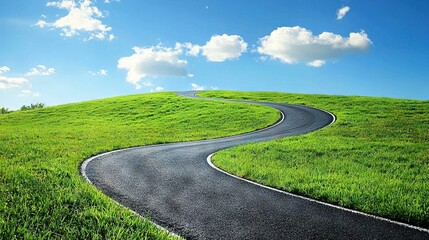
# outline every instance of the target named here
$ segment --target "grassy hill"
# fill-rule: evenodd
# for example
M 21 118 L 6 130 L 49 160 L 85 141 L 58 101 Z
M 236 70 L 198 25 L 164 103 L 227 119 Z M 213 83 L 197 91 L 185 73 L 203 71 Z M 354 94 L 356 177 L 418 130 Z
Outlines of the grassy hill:
M 149 222 L 141 219 L 117 205 L 90 185 L 78 173 L 79 165 L 84 159 L 101 152 L 134 146 L 212 138 L 248 132 L 269 125 L 278 120 L 280 114 L 271 108 L 247 104 L 195 100 L 179 97 L 172 93 L 158 93 L 111 98 L 25 111 L 19 111 L 0 115 L 0 239 L 24 238 L 29 239 L 51 238 L 106 239 L 141 239 L 168 238 L 165 232 L 159 230 Z
M 419 101 L 383 98 L 316 95 L 276 93 L 213 91 L 209 91 L 198 94 L 207 97 L 246 99 L 290 103 L 314 106 L 333 112 L 338 118 L 334 124 L 321 130 L 305 135 L 286 138 L 269 142 L 245 145 L 216 153 L 213 158 L 214 163 L 221 168 L 242 177 L 254 180 L 264 184 L 339 205 L 429 228 L 429 101 Z

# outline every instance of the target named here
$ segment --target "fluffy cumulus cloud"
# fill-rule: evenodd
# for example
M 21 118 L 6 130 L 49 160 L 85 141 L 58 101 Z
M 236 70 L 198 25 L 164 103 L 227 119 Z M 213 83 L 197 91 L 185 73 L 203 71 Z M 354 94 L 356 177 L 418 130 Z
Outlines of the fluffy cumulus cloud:
M 180 58 L 181 50 L 176 48 L 169 48 L 158 46 L 145 48 L 135 47 L 133 48 L 134 52 L 131 56 L 123 57 L 118 60 L 117 68 L 127 70 L 127 75 L 126 80 L 135 85 L 137 89 L 141 88 L 140 81 L 146 78 L 151 77 L 174 76 L 189 76 L 186 69 L 187 61 Z M 143 82 L 144 86 L 145 82 Z
M 345 54 L 356 52 L 362 52 L 367 50 L 372 43 L 367 34 L 363 31 L 350 33 L 348 37 L 343 37 L 340 35 L 329 32 L 324 32 L 319 35 L 313 35 L 313 33 L 305 28 L 296 26 L 294 27 L 281 27 L 271 32 L 271 34 L 260 39 L 260 45 L 256 50 L 261 54 L 279 60 L 284 63 L 291 64 L 301 62 L 306 62 L 308 66 L 319 67 L 325 64 L 326 60 L 338 57 Z
M 29 72 L 26 73 L 27 76 L 47 76 L 51 75 L 55 73 L 55 69 L 51 67 L 47 67 L 43 65 L 38 65 L 34 68 L 30 68 Z
M 188 42 L 184 43 L 176 43 L 175 49 L 181 51 L 181 53 L 184 49 L 186 53 L 186 55 L 191 56 L 197 57 L 200 53 L 202 48 L 200 45 L 196 45 Z
M 177 43 L 175 48 L 182 48 L 186 50 L 186 54 L 193 56 L 198 56 L 200 53 L 207 58 L 208 61 L 215 62 L 223 62 L 227 60 L 239 58 L 243 52 L 247 51 L 247 44 L 240 35 L 230 35 L 224 34 L 222 35 L 213 35 L 207 43 L 203 46 L 190 43 Z
M 349 12 L 350 8 L 349 6 L 345 6 L 343 7 L 337 11 L 337 20 L 339 20 L 343 19 L 348 12 Z
M 29 83 L 27 79 L 23 78 L 8 77 L 4 76 L 0 76 L 0 89 L 5 89 L 9 88 L 20 87 L 24 85 Z
M 206 57 L 210 62 L 222 62 L 231 59 L 237 59 L 241 54 L 247 50 L 247 44 L 240 36 L 223 34 L 224 35 L 213 35 L 207 43 L 203 46 L 187 42 L 185 43 L 176 43 L 174 48 L 164 47 L 160 45 L 148 47 L 133 47 L 134 54 L 127 57 L 123 57 L 118 60 L 117 68 L 127 70 L 127 75 L 126 80 L 135 85 L 138 90 L 143 86 L 148 87 L 154 86 L 149 78 L 163 77 L 168 76 L 195 77 L 186 71 L 187 60 L 182 58 L 188 56 L 192 56 L 196 57 L 201 55 Z M 194 87 L 200 87 L 196 85 Z M 154 91 L 157 89 L 151 89 Z
M 41 28 L 43 28 L 49 25 L 49 23 L 44 20 L 39 20 L 39 21 L 35 23 L 35 25 Z
M 222 62 L 229 59 L 235 59 L 239 57 L 242 53 L 246 51 L 247 47 L 247 43 L 238 35 L 230 35 L 224 34 L 222 35 L 216 35 L 212 36 L 210 40 L 202 48 L 202 55 L 206 56 L 209 61 L 216 62 Z
M 70 37 L 84 33 L 88 34 L 87 40 L 96 39 L 107 39 L 112 40 L 116 37 L 112 34 L 110 34 L 111 28 L 102 23 L 101 19 L 105 16 L 97 7 L 93 5 L 93 1 L 89 0 L 82 0 L 78 2 L 71 0 L 60 0 L 62 1 L 48 2 L 47 6 L 59 8 L 67 11 L 67 15 L 61 17 L 53 22 L 48 22 L 41 19 L 34 25 L 41 27 L 41 28 L 48 27 L 56 28 L 61 30 L 61 35 L 65 37 Z
M 191 86 L 192 90 L 199 91 L 207 89 L 206 88 L 206 87 L 195 84 L 197 83 L 192 83 Z
M 0 75 L 0 89 L 5 89 L 17 87 L 21 87 L 29 83 L 29 82 L 27 79 L 19 77 L 11 77 Z M 10 71 L 10 68 L 6 66 L 1 66 L 0 69 L 0 74 L 6 73 Z
M 6 66 L 1 66 L 0 69 L 0 74 L 5 73 L 10 71 L 10 68 Z
M 307 65 L 309 66 L 316 67 L 320 67 L 325 64 L 325 61 L 323 60 L 313 60 L 315 61 L 308 62 Z

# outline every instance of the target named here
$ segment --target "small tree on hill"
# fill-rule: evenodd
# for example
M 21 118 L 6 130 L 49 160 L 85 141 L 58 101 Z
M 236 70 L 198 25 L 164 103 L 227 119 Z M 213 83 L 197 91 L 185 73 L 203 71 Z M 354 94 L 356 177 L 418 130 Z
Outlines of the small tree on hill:
M 44 103 L 34 103 L 36 104 L 32 104 L 27 106 L 28 105 L 24 105 L 19 109 L 22 111 L 34 109 L 47 107 L 46 106 Z
M 8 108 L 6 108 L 2 107 L 1 109 L 0 107 L 0 114 L 5 114 L 10 112 Z

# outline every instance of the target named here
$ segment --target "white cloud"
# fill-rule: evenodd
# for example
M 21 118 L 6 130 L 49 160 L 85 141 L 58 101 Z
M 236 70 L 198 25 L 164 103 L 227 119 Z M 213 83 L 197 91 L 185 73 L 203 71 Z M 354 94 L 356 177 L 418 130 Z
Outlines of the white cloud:
M 106 4 L 113 2 L 120 2 L 120 0 L 104 0 L 104 3 L 108 3 Z
M 307 65 L 309 66 L 316 67 L 320 67 L 325 64 L 325 61 L 323 60 L 313 60 L 315 61 L 308 62 Z
M 222 62 L 231 59 L 235 59 L 241 56 L 241 54 L 247 50 L 247 43 L 240 36 L 236 35 L 230 35 L 225 34 L 221 35 L 213 35 L 210 39 L 206 44 L 202 46 L 194 44 L 188 42 L 184 43 L 176 43 L 176 49 L 185 49 L 186 55 L 197 56 L 201 53 L 202 55 L 206 57 L 208 61 L 215 62 Z
M 162 91 L 165 89 L 163 87 L 159 86 L 158 86 L 153 90 L 156 92 Z
M 343 19 L 350 9 L 350 7 L 348 6 L 344 6 L 346 7 L 343 7 L 337 11 L 337 20 L 339 20 Z
M 185 43 L 176 43 L 175 49 L 179 51 L 183 51 L 181 50 L 184 49 L 186 50 L 186 55 L 195 56 L 195 57 L 198 56 L 202 48 L 201 46 L 192 44 L 192 43 L 187 42 Z
M 324 32 L 319 35 L 315 35 L 310 31 L 304 28 L 297 26 L 294 27 L 281 27 L 271 32 L 271 34 L 260 39 L 260 46 L 256 49 L 259 53 L 281 61 L 281 62 L 291 64 L 299 62 L 306 62 L 311 66 L 321 66 L 328 59 L 335 58 L 348 53 L 357 52 L 362 52 L 368 49 L 372 42 L 364 31 L 358 33 L 354 32 L 350 33 L 348 38 L 329 32 Z
M 39 20 L 39 21 L 35 23 L 35 25 L 41 28 L 43 28 L 47 26 L 49 26 L 49 22 L 48 24 L 45 20 Z
M 118 60 L 117 68 L 127 70 L 127 81 L 135 85 L 137 89 L 141 88 L 140 81 L 148 77 L 173 76 L 187 76 L 188 74 L 186 69 L 187 61 L 179 58 L 181 50 L 177 49 L 167 48 L 159 46 L 149 47 L 145 48 L 135 47 L 133 49 L 135 53 L 128 57 L 123 57 Z
M 152 89 L 149 91 L 153 93 L 154 92 L 159 92 L 164 90 L 164 88 L 160 86 L 158 86 L 154 89 Z
M 2 76 L 0 75 L 0 89 L 5 89 L 9 88 L 20 87 L 29 83 L 29 82 L 27 79 L 18 77 L 12 77 Z M 10 68 L 6 66 L 1 66 L 0 69 L 0 74 L 1 74 L 6 73 L 10 71 Z
M 0 74 L 5 73 L 10 71 L 10 68 L 6 66 L 1 66 L 0 69 Z
M 94 71 L 96 72 L 92 71 L 87 72 L 93 76 L 101 75 L 102 76 L 106 76 L 108 73 L 108 71 L 104 69 L 100 69 L 102 70 Z
M 95 39 L 99 39 L 101 40 L 106 38 L 112 40 L 115 38 L 113 34 L 109 34 L 111 28 L 102 23 L 100 19 L 104 17 L 103 13 L 95 6 L 93 6 L 93 1 L 89 0 L 82 0 L 77 3 L 73 0 L 63 0 L 55 2 L 48 2 L 47 6 L 57 7 L 68 11 L 67 15 L 62 17 L 51 23 L 47 22 L 44 20 L 39 20 L 35 25 L 43 28 L 47 26 L 59 29 L 62 31 L 61 35 L 65 37 L 70 37 L 84 33 L 89 34 L 87 40 Z
M 17 78 L 2 76 L 0 76 L 0 89 L 4 89 L 16 87 L 20 87 L 24 85 L 29 83 L 27 79 L 23 78 Z
M 206 56 L 209 61 L 221 62 L 230 59 L 238 58 L 242 52 L 246 51 L 247 45 L 241 37 L 237 35 L 215 35 L 203 46 L 198 45 L 187 42 L 185 43 L 176 43 L 174 48 L 163 47 L 161 45 L 149 47 L 133 47 L 135 53 L 127 57 L 123 57 L 118 60 L 117 68 L 127 70 L 127 75 L 126 80 L 135 85 L 138 90 L 143 86 L 153 85 L 147 78 L 154 77 L 172 76 L 193 77 L 195 76 L 187 72 L 186 68 L 187 62 L 185 59 L 181 59 L 182 55 L 195 56 L 202 55 Z M 141 83 L 142 79 L 146 80 Z
M 74 0 L 60 0 L 62 1 L 54 2 L 49 2 L 48 1 L 47 6 L 53 6 L 62 9 L 71 9 L 77 6 Z
M 55 73 L 55 69 L 53 68 L 49 68 L 43 65 L 38 65 L 34 68 L 32 68 L 24 75 L 31 76 L 48 76 Z
M 221 35 L 216 35 L 212 36 L 210 40 L 205 44 L 207 45 L 202 46 L 202 55 L 207 57 L 208 61 L 217 62 L 222 62 L 229 59 L 235 59 L 239 57 L 241 53 L 245 52 L 247 48 L 247 44 L 240 36 L 236 35 L 230 35 L 225 34 Z
M 192 83 L 191 86 L 192 90 L 199 91 L 207 89 L 203 86 L 200 86 L 194 83 Z
M 34 92 L 30 90 L 22 90 L 18 95 L 18 96 L 23 97 L 27 97 L 29 96 L 34 97 L 38 97 L 41 95 L 37 92 Z

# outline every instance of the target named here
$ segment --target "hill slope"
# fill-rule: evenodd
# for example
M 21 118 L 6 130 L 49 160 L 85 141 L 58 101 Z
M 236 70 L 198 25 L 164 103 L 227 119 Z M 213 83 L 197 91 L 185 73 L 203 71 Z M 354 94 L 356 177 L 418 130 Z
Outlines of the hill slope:
M 125 210 L 84 181 L 78 171 L 79 164 L 86 158 L 101 152 L 133 146 L 213 138 L 247 132 L 273 124 L 279 117 L 278 111 L 267 107 L 246 104 L 196 100 L 179 97 L 172 93 L 156 93 L 112 98 L 0 115 L 0 239 L 21 238 L 78 238 L 82 239 L 113 238 L 123 239 L 168 238 L 165 232 L 160 231 L 148 221 L 144 221 Z
M 221 168 L 239 176 L 257 181 L 264 184 L 321 200 L 429 228 L 429 101 L 419 101 L 383 98 L 332 96 L 277 93 L 208 91 L 199 94 L 200 96 L 278 102 L 309 105 L 333 112 L 337 117 L 337 121 L 331 126 L 309 134 L 279 140 L 236 147 L 216 153 L 213 158 L 214 163 Z

